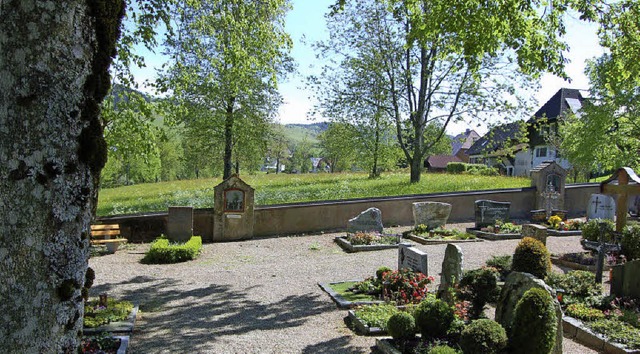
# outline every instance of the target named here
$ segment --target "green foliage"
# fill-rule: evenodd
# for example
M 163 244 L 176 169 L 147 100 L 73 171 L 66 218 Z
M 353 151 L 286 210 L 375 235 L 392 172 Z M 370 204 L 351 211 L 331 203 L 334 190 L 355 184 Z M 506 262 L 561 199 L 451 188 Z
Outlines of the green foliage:
M 624 231 L 623 229 L 623 234 L 621 242 L 621 248 L 622 254 L 624 254 L 628 261 L 640 259 L 640 225 L 637 224 L 626 227 Z
M 390 272 L 393 271 L 391 268 L 384 266 L 380 267 L 376 270 L 376 278 L 381 281 L 383 281 L 382 280 L 384 273 Z
M 499 353 L 507 346 L 508 340 L 505 329 L 498 322 L 488 319 L 481 319 L 471 322 L 462 332 L 460 342 L 460 346 L 464 354 L 495 354 Z
M 200 236 L 192 236 L 189 241 L 183 244 L 170 244 L 168 239 L 161 236 L 153 242 L 142 260 L 142 263 L 151 264 L 160 264 L 184 262 L 186 261 L 195 259 L 200 253 L 202 246 L 202 240 Z
M 461 174 L 466 171 L 466 164 L 462 162 L 450 162 L 449 164 L 448 162 L 446 169 L 447 173 L 454 174 Z
M 513 327 L 511 332 L 510 347 L 523 354 L 540 354 L 551 353 L 554 347 L 556 339 L 557 320 L 552 297 L 546 290 L 538 288 L 532 288 L 526 292 L 516 305 L 513 322 Z
M 512 270 L 515 271 L 529 273 L 541 279 L 545 278 L 551 269 L 550 255 L 545 245 L 540 241 L 530 237 L 525 237 L 520 242 L 516 248 L 513 256 L 512 265 Z
M 496 299 L 498 295 L 498 289 L 497 284 L 498 276 L 498 272 L 495 268 L 487 267 L 466 271 L 459 283 L 459 297 L 463 300 L 471 301 L 472 306 L 469 315 L 471 319 L 476 319 L 482 316 L 484 308 L 487 303 Z
M 460 352 L 459 351 L 447 345 L 439 345 L 432 347 L 428 352 L 428 354 L 457 354 Z
M 597 333 L 602 334 L 612 341 L 622 344 L 631 349 L 640 349 L 640 330 L 622 321 L 611 319 L 600 319 L 588 324 L 590 328 Z
M 382 295 L 384 300 L 389 301 L 393 301 L 398 304 L 419 303 L 429 296 L 427 285 L 432 283 L 434 279 L 430 276 L 404 268 L 404 269 L 384 273 L 382 279 Z
M 492 267 L 498 270 L 502 279 L 506 278 L 509 272 L 511 272 L 512 264 L 512 255 L 504 255 L 502 256 L 493 256 L 488 260 L 484 263 L 489 267 Z
M 84 327 L 94 328 L 116 321 L 121 321 L 127 319 L 133 308 L 133 303 L 126 301 L 119 301 L 108 297 L 106 307 L 99 306 L 99 300 L 95 299 L 85 302 L 84 309 Z
M 454 308 L 447 304 L 446 302 L 439 299 L 420 302 L 414 314 L 417 326 L 421 334 L 423 339 L 437 339 L 446 337 L 455 319 Z
M 595 283 L 595 274 L 591 272 L 578 270 L 576 271 L 571 271 L 565 274 L 553 272 L 549 273 L 545 281 L 549 286 L 555 289 L 564 289 L 563 304 L 582 303 L 594 305 L 600 303 L 602 297 L 603 289 L 602 284 Z
M 373 232 L 369 232 L 360 231 L 347 235 L 346 240 L 353 245 L 383 245 L 398 244 L 398 237 L 393 235 L 384 235 Z
M 413 338 L 415 335 L 416 329 L 416 325 L 414 317 L 410 314 L 405 312 L 399 312 L 394 314 L 388 319 L 386 327 L 389 333 L 394 339 L 399 340 L 405 340 Z
M 612 242 L 614 238 L 613 232 L 615 231 L 615 225 L 612 220 L 600 219 L 592 219 L 582 225 L 582 238 L 586 240 L 593 241 L 599 241 L 602 225 L 603 237 L 603 241 L 608 242 Z
M 256 189 L 255 201 L 256 205 L 266 205 L 287 203 L 400 195 L 478 190 L 500 188 L 512 188 L 530 186 L 530 180 L 524 178 L 504 177 L 475 177 L 463 175 L 443 179 L 441 174 L 424 174 L 421 182 L 416 184 L 407 184 L 407 173 L 387 173 L 376 179 L 369 179 L 367 173 L 346 173 L 342 174 L 318 174 L 298 175 L 278 174 L 242 175 L 243 179 Z M 166 210 L 171 205 L 190 205 L 196 208 L 213 208 L 213 186 L 221 182 L 221 178 L 195 180 L 167 182 L 101 189 L 99 197 L 98 215 L 105 215 Z M 326 188 L 329 184 L 333 188 Z
M 368 327 L 376 327 L 384 329 L 387 329 L 387 324 L 389 319 L 395 314 L 399 313 L 400 311 L 395 304 L 375 304 L 373 305 L 368 305 L 362 306 L 358 308 L 354 311 L 356 316 L 365 323 Z
M 602 310 L 590 307 L 583 303 L 574 303 L 566 306 L 566 314 L 572 317 L 583 320 L 588 321 L 592 321 L 606 318 Z

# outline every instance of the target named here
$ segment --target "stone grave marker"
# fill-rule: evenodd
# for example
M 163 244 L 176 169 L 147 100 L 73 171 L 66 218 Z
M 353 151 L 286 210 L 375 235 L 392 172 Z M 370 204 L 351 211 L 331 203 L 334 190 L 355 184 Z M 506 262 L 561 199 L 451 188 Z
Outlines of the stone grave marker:
M 440 227 L 446 225 L 449 216 L 450 216 L 452 205 L 448 203 L 434 202 L 417 202 L 412 204 L 414 220 L 414 227 L 422 224 L 426 225 L 430 229 Z
M 398 271 L 404 268 L 408 268 L 416 272 L 420 272 L 428 276 L 428 259 L 426 253 L 418 249 L 413 247 L 408 243 L 400 243 L 398 250 Z
M 509 221 L 510 208 L 511 202 L 502 202 L 487 200 L 477 200 L 475 203 L 475 227 L 480 228 L 492 225 L 494 224 L 496 220 Z
M 171 206 L 168 211 L 167 236 L 171 240 L 175 242 L 187 242 L 193 235 L 193 206 Z
M 461 248 L 454 244 L 447 244 L 444 257 L 440 279 L 440 284 L 438 290 L 439 297 L 443 298 L 446 302 L 451 302 L 451 298 L 448 289 L 455 287 L 462 277 L 463 273 L 463 261 L 464 257 Z
M 522 227 L 522 237 L 531 237 L 540 241 L 546 246 L 547 234 L 547 228 L 541 225 L 535 224 L 523 224 Z
M 551 353 L 558 354 L 562 354 L 563 327 L 561 306 L 559 304 L 555 290 L 550 288 L 544 281 L 528 273 L 516 272 L 514 271 L 509 274 L 502 289 L 497 305 L 495 315 L 495 320 L 505 328 L 508 337 L 511 337 L 512 324 L 515 313 L 515 307 L 526 291 L 532 288 L 541 288 L 546 290 L 554 300 L 554 304 L 557 320 L 557 330 L 555 347 Z
M 347 227 L 347 232 L 353 233 L 359 231 L 376 231 L 382 233 L 383 229 L 382 218 L 380 209 L 372 207 L 364 211 L 357 216 L 353 218 L 348 220 Z
M 616 204 L 613 198 L 610 196 L 602 194 L 592 194 L 590 198 L 587 210 L 587 219 L 603 219 L 614 220 L 616 207 Z
M 617 265 L 612 268 L 611 291 L 611 295 L 615 295 L 617 297 L 625 297 L 627 296 L 635 298 L 640 298 L 640 260 L 633 260 L 620 265 Z
M 232 175 L 214 188 L 214 214 L 213 241 L 229 241 L 245 239 L 253 237 L 254 223 L 254 189 L 243 181 L 236 175 Z

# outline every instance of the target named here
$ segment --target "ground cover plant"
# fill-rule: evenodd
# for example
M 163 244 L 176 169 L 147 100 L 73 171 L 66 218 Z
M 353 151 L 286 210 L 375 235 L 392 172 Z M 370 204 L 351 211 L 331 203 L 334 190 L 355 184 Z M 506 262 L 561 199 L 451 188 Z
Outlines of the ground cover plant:
M 399 243 L 398 236 L 394 235 L 386 235 L 375 232 L 367 232 L 359 231 L 357 232 L 348 234 L 345 238 L 350 244 L 354 246 L 359 245 L 390 245 Z
M 500 220 L 496 220 L 496 222 L 492 225 L 487 226 L 480 229 L 480 231 L 497 234 L 519 234 L 521 231 L 521 225 L 517 225 L 513 223 L 509 222 L 504 222 Z
M 80 353 L 85 354 L 113 354 L 117 353 L 117 351 L 121 344 L 121 339 L 112 336 L 107 333 L 102 333 L 95 336 L 86 336 L 82 338 L 81 342 Z
M 428 294 L 428 285 L 433 282 L 434 278 L 405 268 L 397 271 L 393 271 L 385 268 L 377 270 L 375 277 L 370 277 L 360 282 L 355 283 L 353 287 L 348 290 L 356 294 L 360 293 L 374 296 L 378 300 L 382 300 L 392 302 L 398 305 L 421 302 Z
M 349 282 L 344 282 L 329 284 L 329 287 L 335 292 L 347 301 L 352 302 L 369 302 L 378 300 L 378 296 L 367 292 L 353 291 L 354 287 L 360 282 L 354 281 L 347 281 Z
M 444 179 L 442 174 L 424 173 L 419 183 L 412 184 L 408 182 L 408 172 L 384 173 L 379 179 L 369 179 L 367 173 L 311 174 L 269 174 L 243 175 L 242 178 L 255 189 L 255 205 L 269 205 L 287 203 L 403 195 L 432 193 L 528 187 L 531 180 L 524 178 L 493 176 L 458 175 L 448 175 Z M 105 188 L 100 191 L 97 212 L 99 216 L 128 213 L 162 211 L 173 205 L 191 205 L 197 208 L 206 208 L 213 207 L 213 187 L 222 181 L 217 178 L 140 184 L 115 188 Z
M 147 264 L 160 264 L 184 262 L 186 261 L 195 259 L 200 254 L 202 247 L 202 240 L 200 236 L 193 236 L 185 243 L 171 243 L 166 237 L 161 236 L 152 243 L 141 262 Z
M 453 229 L 448 229 L 444 227 L 430 228 L 423 224 L 418 224 L 414 229 L 410 231 L 417 236 L 427 239 L 440 240 L 463 240 L 474 239 L 477 237 L 471 234 Z
M 84 309 L 84 326 L 90 328 L 98 327 L 113 322 L 126 320 L 129 316 L 133 308 L 133 304 L 127 301 L 108 298 L 106 304 L 98 299 L 91 299 L 85 302 Z
M 546 226 L 551 229 L 561 231 L 576 231 L 581 230 L 584 223 L 581 219 L 574 219 L 563 221 L 562 218 L 556 215 L 552 215 L 547 221 L 545 225 Z

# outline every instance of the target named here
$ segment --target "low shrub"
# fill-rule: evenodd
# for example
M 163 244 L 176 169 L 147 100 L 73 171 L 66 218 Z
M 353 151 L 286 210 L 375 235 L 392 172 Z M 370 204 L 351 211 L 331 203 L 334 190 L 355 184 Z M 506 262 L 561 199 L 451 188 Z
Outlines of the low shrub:
M 602 300 L 603 289 L 602 284 L 595 282 L 595 274 L 587 271 L 576 270 L 564 274 L 553 272 L 548 275 L 545 281 L 549 286 L 555 289 L 564 289 L 563 301 L 563 305 L 568 305 L 579 302 L 592 306 L 600 304 Z
M 631 349 L 640 349 L 640 330 L 622 321 L 609 319 L 602 319 L 589 323 L 589 327 L 595 332 L 605 335 L 610 340 L 622 344 Z
M 428 354 L 457 354 L 460 352 L 459 351 L 447 345 L 439 345 L 432 347 L 428 352 Z
M 512 271 L 527 272 L 543 280 L 547 275 L 551 268 L 550 255 L 545 245 L 540 241 L 530 237 L 524 237 L 517 246 L 514 253 L 512 263 Z
M 100 306 L 98 299 L 86 301 L 84 307 L 84 315 L 83 322 L 85 327 L 92 328 L 98 327 L 109 323 L 113 321 L 121 321 L 128 318 L 133 308 L 133 303 L 126 301 L 120 301 L 109 298 L 107 300 L 106 306 Z
M 381 281 L 383 277 L 384 273 L 393 271 L 391 268 L 384 266 L 380 267 L 376 270 L 376 278 Z
M 465 272 L 459 283 L 459 298 L 470 301 L 472 305 L 469 315 L 470 318 L 475 319 L 479 318 L 483 314 L 484 308 L 487 303 L 496 299 L 498 295 L 497 291 L 498 271 L 494 268 L 486 267 Z
M 579 319 L 586 321 L 592 321 L 605 318 L 604 313 L 600 310 L 595 308 L 589 307 L 583 303 L 575 303 L 567 306 L 566 311 L 567 315 Z
M 461 332 L 460 345 L 464 354 L 496 354 L 502 351 L 507 346 L 508 340 L 505 329 L 498 322 L 488 319 L 480 319 L 472 322 Z
M 624 229 L 621 243 L 621 251 L 628 261 L 640 259 L 640 225 L 635 224 Z
M 414 317 L 410 314 L 405 312 L 398 312 L 389 317 L 386 326 L 389 334 L 396 340 L 405 340 L 412 339 L 415 335 L 416 330 L 416 326 Z
M 611 242 L 615 239 L 613 233 L 615 230 L 615 225 L 612 220 L 600 219 L 592 219 L 582 225 L 582 238 L 586 240 L 593 241 L 599 241 L 600 235 L 600 225 L 603 224 L 603 240 L 606 242 Z
M 400 311 L 394 304 L 376 304 L 372 305 L 366 305 L 358 308 L 354 311 L 355 315 L 369 327 L 376 327 L 380 328 L 385 329 L 389 318 Z
M 432 339 L 445 338 L 447 335 L 455 319 L 454 308 L 442 300 L 436 299 L 434 300 L 424 301 L 419 304 L 414 313 L 416 324 L 421 334 L 423 339 Z
M 462 162 L 449 162 L 447 165 L 446 169 L 447 173 L 456 174 L 461 174 L 466 171 L 466 164 Z
M 502 256 L 493 256 L 488 260 L 487 260 L 485 264 L 490 267 L 497 269 L 500 274 L 501 279 L 503 279 L 511 272 L 512 264 L 512 255 L 504 255 Z
M 382 277 L 382 283 L 385 284 L 382 290 L 382 295 L 384 300 L 393 301 L 398 304 L 419 303 L 428 295 L 428 284 L 432 283 L 434 278 L 406 268 L 396 271 L 385 272 Z
M 169 240 L 163 236 L 161 236 L 152 243 L 150 248 L 147 252 L 142 260 L 142 263 L 149 264 L 162 264 L 183 262 L 197 258 L 201 251 L 202 245 L 202 240 L 200 236 L 192 236 L 189 241 L 183 244 L 170 244 Z
M 552 297 L 546 290 L 538 288 L 532 288 L 526 292 L 516 305 L 511 333 L 510 344 L 511 348 L 516 349 L 518 353 L 525 354 L 535 354 L 550 353 L 554 347 L 556 339 L 557 324 L 557 320 Z

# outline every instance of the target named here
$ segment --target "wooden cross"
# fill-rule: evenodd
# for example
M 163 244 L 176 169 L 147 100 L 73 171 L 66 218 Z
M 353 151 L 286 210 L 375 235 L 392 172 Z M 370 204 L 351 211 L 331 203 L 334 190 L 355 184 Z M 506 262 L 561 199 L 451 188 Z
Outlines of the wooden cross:
M 624 167 L 619 169 L 609 178 L 601 183 L 600 186 L 601 194 L 617 195 L 616 216 L 616 232 L 622 232 L 626 224 L 628 209 L 628 195 L 640 195 L 640 179 L 632 169 L 628 167 Z

